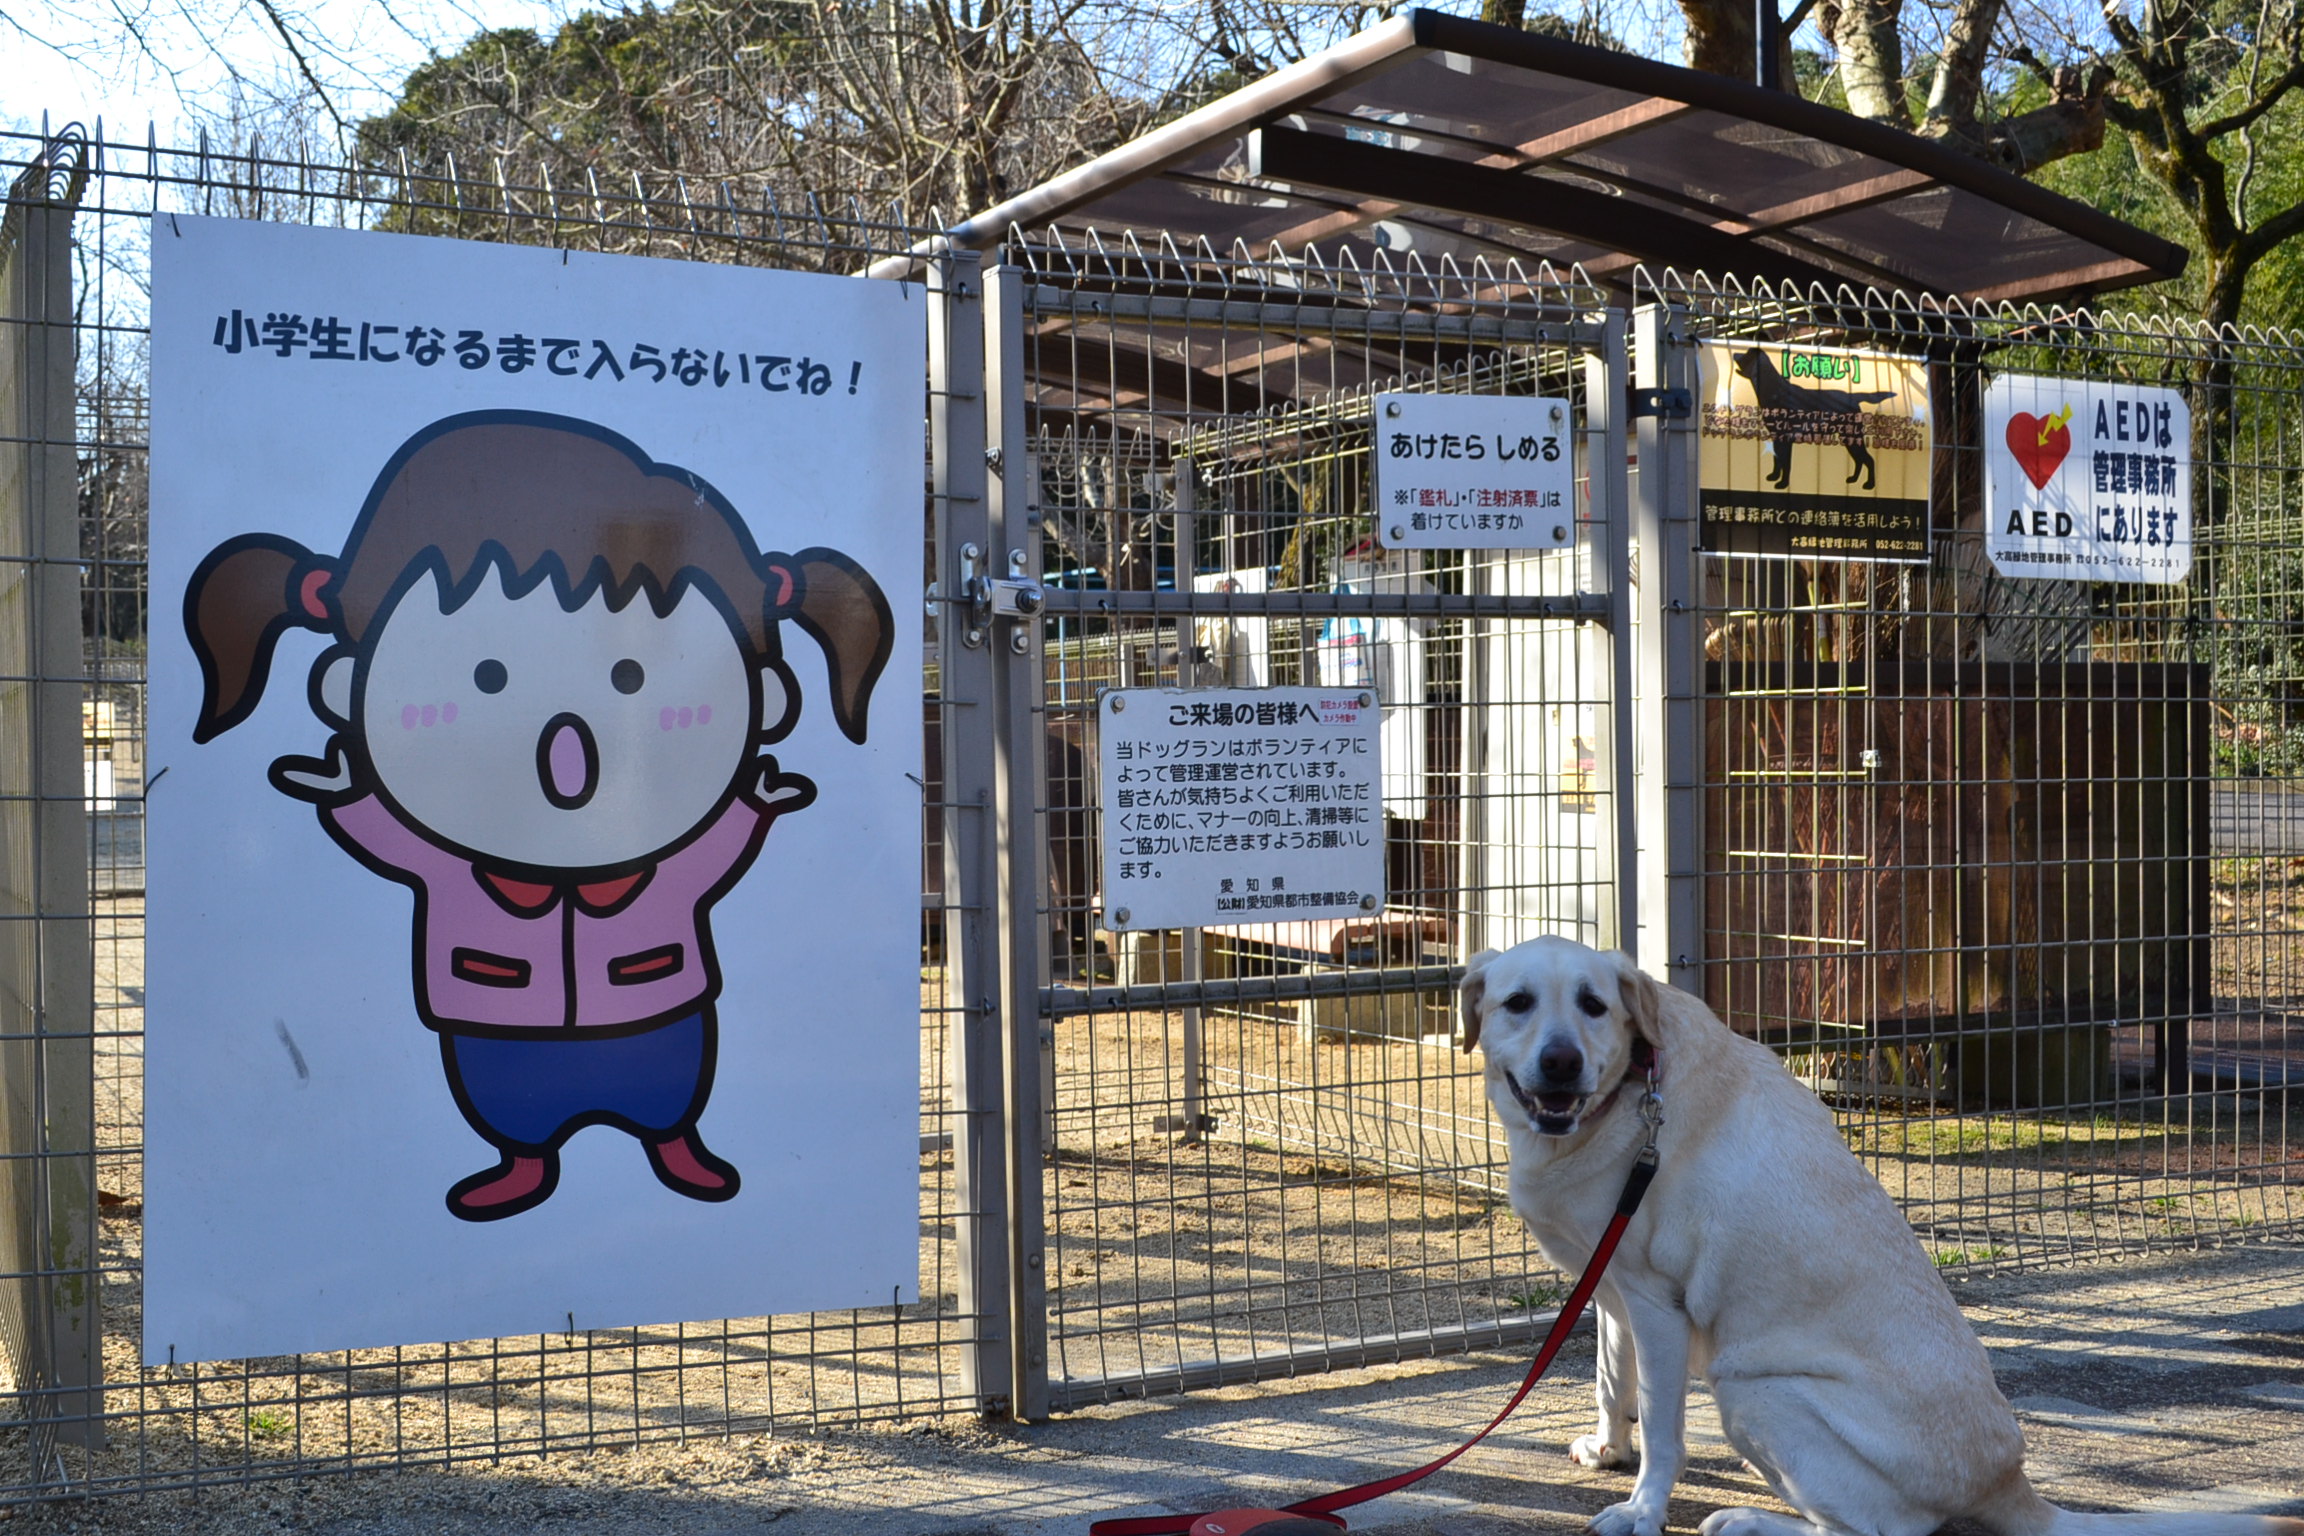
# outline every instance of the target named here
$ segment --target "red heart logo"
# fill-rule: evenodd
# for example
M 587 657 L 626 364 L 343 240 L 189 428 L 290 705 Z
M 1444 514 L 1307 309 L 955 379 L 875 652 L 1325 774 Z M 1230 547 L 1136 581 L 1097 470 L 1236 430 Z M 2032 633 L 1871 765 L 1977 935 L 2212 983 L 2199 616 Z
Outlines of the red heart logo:
M 2006 442 L 2016 460 L 2036 489 L 2044 489 L 2071 449 L 2071 432 L 2065 421 L 2021 412 L 2011 416 L 2006 427 Z

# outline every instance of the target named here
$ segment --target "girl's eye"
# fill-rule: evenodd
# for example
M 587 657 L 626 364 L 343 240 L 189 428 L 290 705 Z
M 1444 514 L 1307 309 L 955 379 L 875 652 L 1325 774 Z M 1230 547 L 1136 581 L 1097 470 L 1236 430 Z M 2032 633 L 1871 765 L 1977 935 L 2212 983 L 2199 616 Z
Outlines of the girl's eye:
M 483 660 L 475 667 L 473 678 L 475 686 L 483 693 L 494 694 L 504 690 L 508 681 L 508 671 L 501 661 L 492 658 Z
M 610 681 L 618 692 L 628 695 L 638 692 L 643 685 L 645 679 L 644 668 L 635 660 L 627 658 L 617 662 L 611 670 Z

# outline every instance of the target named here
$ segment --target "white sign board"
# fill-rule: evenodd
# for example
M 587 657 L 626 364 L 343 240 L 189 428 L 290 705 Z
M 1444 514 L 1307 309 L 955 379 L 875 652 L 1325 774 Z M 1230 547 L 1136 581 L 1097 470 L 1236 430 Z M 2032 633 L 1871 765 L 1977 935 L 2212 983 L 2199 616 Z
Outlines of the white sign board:
M 2190 406 L 2175 389 L 2003 373 L 1989 382 L 1985 393 L 1984 448 L 1987 465 L 1987 550 L 1996 569 L 2006 577 L 2174 584 L 2190 574 L 2193 542 Z
M 912 679 L 886 662 L 918 655 L 918 487 L 925 306 L 895 283 L 162 214 L 153 223 L 152 641 L 144 1358 L 151 1364 L 841 1307 L 917 1296 L 917 708 Z
M 1318 680 L 1325 689 L 1367 689 L 1374 692 L 1382 711 L 1380 747 L 1384 765 L 1384 808 L 1388 815 L 1405 820 L 1422 820 L 1427 813 L 1427 729 L 1426 644 L 1433 622 L 1419 617 L 1375 617 L 1347 614 L 1328 618 L 1321 629 L 1316 651 Z M 1365 549 L 1347 554 L 1338 561 L 1335 591 L 1348 594 L 1429 595 L 1437 590 L 1414 568 L 1415 556 Z
M 1574 546 L 1575 470 L 1571 405 L 1564 399 L 1447 394 L 1381 394 L 1374 397 L 1373 510 L 1377 540 L 1386 549 L 1565 549 Z
M 1113 931 L 1366 916 L 1383 906 L 1384 840 L 1378 710 L 1372 694 L 1358 689 L 1115 689 L 1100 700 L 1098 741 L 1105 921 Z

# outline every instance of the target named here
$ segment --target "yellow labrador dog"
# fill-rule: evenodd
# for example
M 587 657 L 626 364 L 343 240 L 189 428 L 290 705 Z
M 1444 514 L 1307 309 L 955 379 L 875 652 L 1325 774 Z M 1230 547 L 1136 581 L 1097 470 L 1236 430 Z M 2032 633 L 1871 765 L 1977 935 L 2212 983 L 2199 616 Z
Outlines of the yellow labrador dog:
M 1487 1093 L 1509 1136 L 1511 1201 L 1550 1261 L 1572 1275 L 1583 1270 L 1646 1135 L 1639 1103 L 1652 1070 L 1663 1110 L 1657 1178 L 1599 1287 L 1598 1424 L 1569 1450 L 1586 1467 L 1629 1466 L 1638 1422 L 1640 1466 L 1629 1497 L 1592 1520 L 1600 1536 L 1660 1536 L 1672 1487 L 1684 1464 L 1684 1397 L 1692 1370 L 1709 1380 L 1727 1437 L 1798 1517 L 1749 1508 L 1719 1509 L 1700 1526 L 1704 1536 L 1924 1536 L 1962 1516 L 2004 1536 L 2304 1536 L 2304 1520 L 2238 1515 L 2084 1515 L 2047 1504 L 2024 1476 L 2022 1435 L 1979 1344 L 1890 1198 L 1845 1146 L 1827 1110 L 1762 1046 L 1730 1032 L 1698 998 L 1658 985 L 1624 957 L 1549 937 L 1472 959 L 1461 992 L 1467 1047 L 1483 1049 Z

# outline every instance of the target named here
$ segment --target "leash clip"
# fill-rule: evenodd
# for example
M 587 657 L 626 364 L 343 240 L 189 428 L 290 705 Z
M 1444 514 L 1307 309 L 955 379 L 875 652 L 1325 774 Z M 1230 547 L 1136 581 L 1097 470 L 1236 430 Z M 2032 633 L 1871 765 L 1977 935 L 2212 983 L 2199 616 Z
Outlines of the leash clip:
M 1664 1123 L 1663 1102 L 1658 1091 L 1654 1069 L 1652 1064 L 1647 1073 L 1646 1085 L 1637 1105 L 1640 1117 L 1646 1129 L 1646 1139 L 1641 1156 L 1653 1162 L 1656 1151 L 1658 1133 Z

